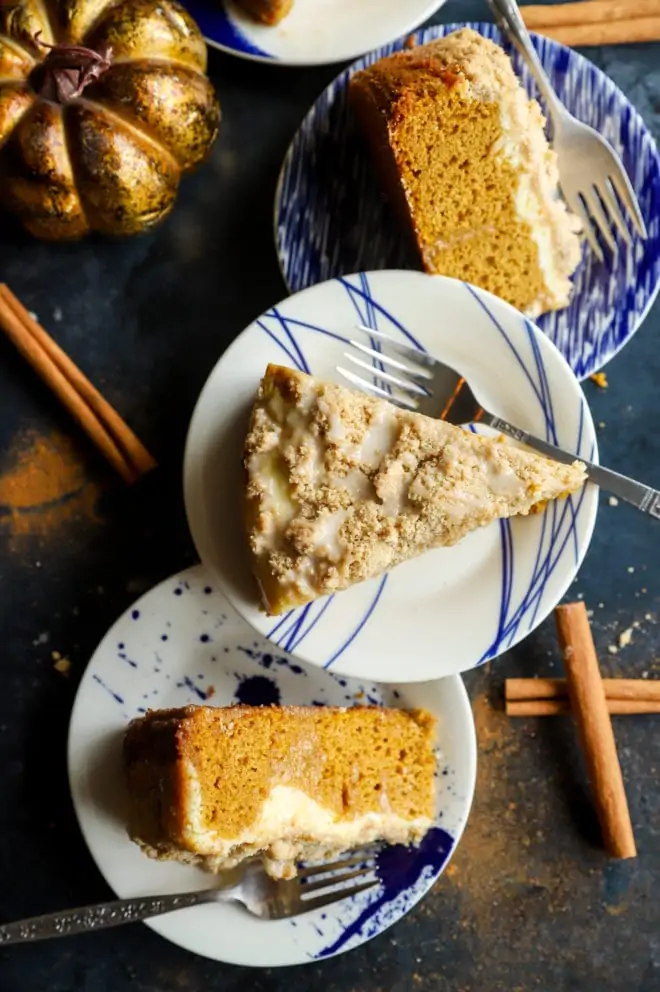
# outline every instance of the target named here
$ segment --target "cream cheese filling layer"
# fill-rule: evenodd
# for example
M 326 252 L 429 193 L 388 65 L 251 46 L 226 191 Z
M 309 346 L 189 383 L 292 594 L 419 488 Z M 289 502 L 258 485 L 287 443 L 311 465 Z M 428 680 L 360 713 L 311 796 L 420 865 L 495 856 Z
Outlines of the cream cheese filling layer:
M 524 91 L 518 89 L 500 97 L 502 137 L 498 150 L 518 174 L 518 185 L 515 197 L 516 210 L 520 220 L 527 224 L 538 250 L 538 261 L 548 292 L 548 301 L 540 300 L 529 308 L 529 316 L 536 316 L 547 308 L 549 302 L 558 308 L 568 305 L 572 290 L 570 277 L 577 267 L 581 259 L 580 222 L 577 217 L 569 212 L 559 193 L 559 178 L 556 155 L 548 145 L 543 130 L 545 121 L 538 105 L 533 101 L 529 101 Z
M 544 131 L 545 120 L 537 102 L 529 99 L 513 69 L 510 59 L 503 51 L 469 29 L 462 29 L 444 38 L 443 55 L 446 62 L 457 64 L 465 71 L 468 93 L 474 99 L 499 105 L 502 134 L 492 150 L 509 164 L 518 175 L 518 184 L 515 194 L 515 205 L 518 216 L 529 228 L 538 250 L 538 262 L 547 290 L 545 297 L 534 302 L 527 312 L 535 317 L 550 306 L 562 307 L 568 304 L 572 290 L 570 277 L 579 264 L 581 257 L 580 220 L 567 209 L 559 193 L 559 177 L 556 154 L 549 147 Z
M 382 800 L 383 811 L 373 811 L 350 820 L 337 820 L 335 814 L 298 789 L 283 785 L 274 786 L 262 806 L 256 820 L 233 838 L 222 837 L 218 831 L 207 827 L 204 822 L 202 790 L 194 767 L 190 764 L 186 770 L 188 793 L 188 814 L 182 840 L 191 851 L 218 861 L 228 860 L 237 849 L 267 850 L 272 859 L 283 862 L 294 860 L 299 856 L 301 844 L 341 850 L 357 847 L 382 839 L 392 843 L 410 843 L 419 840 L 431 826 L 432 821 L 425 817 L 406 819 L 388 810 L 386 796 Z

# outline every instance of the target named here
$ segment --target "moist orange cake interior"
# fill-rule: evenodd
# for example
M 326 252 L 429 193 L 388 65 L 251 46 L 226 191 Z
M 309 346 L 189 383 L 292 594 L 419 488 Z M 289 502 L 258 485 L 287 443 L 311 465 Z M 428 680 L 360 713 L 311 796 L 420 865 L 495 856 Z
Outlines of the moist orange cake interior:
M 379 839 L 400 843 L 418 842 L 431 824 L 434 812 L 434 719 L 426 712 L 370 707 L 235 707 L 226 708 L 198 707 L 152 712 L 131 724 L 125 739 L 125 761 L 134 814 L 130 833 L 152 856 L 201 863 L 211 870 L 221 870 L 255 854 L 262 854 L 272 874 L 291 874 L 297 859 L 322 857 Z
M 387 193 L 414 239 L 425 271 L 458 278 L 491 291 L 531 316 L 567 306 L 572 290 L 570 278 L 581 258 L 580 225 L 559 197 L 556 159 L 544 136 L 544 119 L 536 101 L 529 100 L 502 48 L 470 29 L 462 29 L 434 42 L 384 58 L 350 78 L 349 97 L 373 149 L 373 160 Z

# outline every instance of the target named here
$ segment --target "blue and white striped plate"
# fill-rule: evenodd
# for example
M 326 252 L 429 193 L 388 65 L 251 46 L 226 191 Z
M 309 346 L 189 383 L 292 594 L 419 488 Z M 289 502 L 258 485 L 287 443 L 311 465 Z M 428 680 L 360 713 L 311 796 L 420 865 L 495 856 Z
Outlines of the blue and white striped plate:
M 197 566 L 169 579 L 146 594 L 114 624 L 91 659 L 79 687 L 71 719 L 68 750 L 69 781 L 76 813 L 90 852 L 105 879 L 119 897 L 182 892 L 212 886 L 215 878 L 193 867 L 149 860 L 126 834 L 127 799 L 121 765 L 121 740 L 129 721 L 151 709 L 206 703 L 210 705 L 261 704 L 350 706 L 360 704 L 426 708 L 438 718 L 438 794 L 436 823 L 417 850 L 393 846 L 378 856 L 376 872 L 381 887 L 296 919 L 264 923 L 232 905 L 205 905 L 155 918 L 147 924 L 167 939 L 195 953 L 236 965 L 267 967 L 311 962 L 353 949 L 391 926 L 421 899 L 447 864 L 462 834 L 472 802 L 476 768 L 475 729 L 468 698 L 460 678 L 454 677 L 432 686 L 384 686 L 348 680 L 297 663 L 290 655 L 274 649 L 237 616 L 203 567 Z
M 346 99 L 347 80 L 353 72 L 402 47 L 399 41 L 368 55 L 339 75 L 321 95 L 302 123 L 287 154 L 277 189 L 275 208 L 275 238 L 285 282 L 292 293 L 323 280 L 358 271 L 385 268 L 419 268 L 419 264 L 406 247 L 382 197 L 367 153 L 356 127 Z M 575 293 L 567 310 L 542 316 L 537 323 L 563 354 L 578 378 L 583 379 L 606 364 L 640 327 L 660 287 L 660 160 L 654 141 L 640 116 L 611 79 L 581 55 L 553 41 L 534 36 L 534 44 L 560 98 L 571 112 L 603 134 L 620 154 L 636 190 L 650 236 L 645 243 L 635 235 L 633 247 L 602 265 L 585 245 L 583 262 L 575 278 Z M 415 37 L 422 44 L 466 25 L 452 24 L 425 28 Z M 517 53 L 512 53 L 514 64 L 530 95 L 537 96 L 534 84 Z M 503 45 L 501 33 L 490 23 L 467 24 Z
M 357 322 L 422 347 L 465 373 L 489 408 L 503 417 L 586 458 L 597 455 L 593 423 L 580 386 L 556 348 L 533 325 L 501 300 L 457 281 L 410 271 L 380 271 L 325 282 L 295 295 L 265 313 L 241 334 L 216 365 L 199 399 L 189 431 L 184 466 L 185 499 L 190 528 L 202 561 L 213 571 L 233 606 L 257 631 L 279 647 L 312 664 L 343 674 L 382 682 L 423 681 L 461 672 L 495 657 L 522 639 L 554 608 L 576 574 L 590 540 L 597 510 L 597 489 L 590 485 L 568 500 L 551 503 L 544 513 L 495 524 L 469 536 L 453 548 L 434 550 L 401 565 L 380 579 L 369 581 L 274 619 L 260 611 L 256 584 L 252 578 L 241 514 L 244 484 L 241 455 L 249 410 L 268 362 L 292 366 L 325 379 L 340 379 L 335 369 Z
M 446 0 L 334 0 L 295 0 L 291 11 L 278 26 L 267 26 L 257 23 L 229 0 L 184 0 L 185 5 L 197 22 L 209 45 L 245 59 L 283 65 L 319 65 L 349 60 L 414 30 L 442 6 Z

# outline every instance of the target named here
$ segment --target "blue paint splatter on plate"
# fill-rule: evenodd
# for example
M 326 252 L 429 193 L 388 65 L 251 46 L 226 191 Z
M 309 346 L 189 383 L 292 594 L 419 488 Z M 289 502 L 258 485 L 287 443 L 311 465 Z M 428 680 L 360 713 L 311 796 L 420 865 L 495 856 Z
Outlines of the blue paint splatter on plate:
M 321 950 L 316 956 L 322 958 L 335 954 L 342 949 L 354 938 L 363 934 L 373 928 L 378 932 L 388 923 L 381 918 L 387 915 L 388 907 L 391 907 L 422 880 L 422 875 L 433 879 L 442 870 L 451 853 L 454 843 L 453 838 L 444 830 L 436 827 L 430 830 L 417 848 L 409 848 L 398 845 L 384 848 L 377 856 L 376 873 L 381 885 L 376 895 L 356 918 L 344 928 L 340 936 Z

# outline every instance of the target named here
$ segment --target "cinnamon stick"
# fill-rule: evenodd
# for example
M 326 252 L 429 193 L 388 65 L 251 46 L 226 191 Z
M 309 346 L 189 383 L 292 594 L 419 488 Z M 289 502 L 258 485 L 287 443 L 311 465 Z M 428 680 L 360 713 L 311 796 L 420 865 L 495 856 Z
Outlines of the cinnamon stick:
M 546 26 L 538 29 L 538 33 L 569 47 L 583 47 L 660 41 L 660 15 L 654 16 L 633 18 L 629 20 L 604 21 L 593 24 Z
M 0 325 L 19 352 L 23 355 L 86 432 L 101 452 L 127 483 L 134 483 L 141 473 L 155 466 L 155 461 L 120 417 L 69 358 L 30 315 L 3 283 L 0 287 Z
M 636 849 L 625 791 L 603 684 L 584 601 L 558 606 L 555 612 L 556 625 L 566 671 L 569 699 L 582 744 L 596 808 L 606 848 L 613 857 L 624 859 L 636 857 Z
M 559 3 L 544 5 L 524 5 L 520 7 L 521 13 L 528 28 L 535 31 L 546 27 L 569 26 L 581 26 L 606 22 L 625 21 L 658 15 L 658 0 L 579 0 L 579 2 Z
M 512 678 L 505 681 L 505 697 L 507 701 L 531 701 L 545 699 L 568 699 L 568 687 L 565 679 L 553 678 Z M 602 682 L 607 700 L 654 701 L 660 703 L 660 680 L 604 678 Z
M 140 474 L 146 473 L 156 467 L 156 461 L 131 429 L 110 404 L 61 348 L 31 315 L 6 284 L 0 284 L 0 296 L 22 322 L 27 330 L 70 383 L 103 423 Z
M 570 701 L 566 696 L 562 698 L 549 698 L 514 700 L 507 700 L 505 706 L 507 715 L 514 717 L 529 717 L 552 716 L 571 713 L 572 709 Z M 606 698 L 607 712 L 611 715 L 629 715 L 660 714 L 660 701 L 637 699 L 613 698 Z

